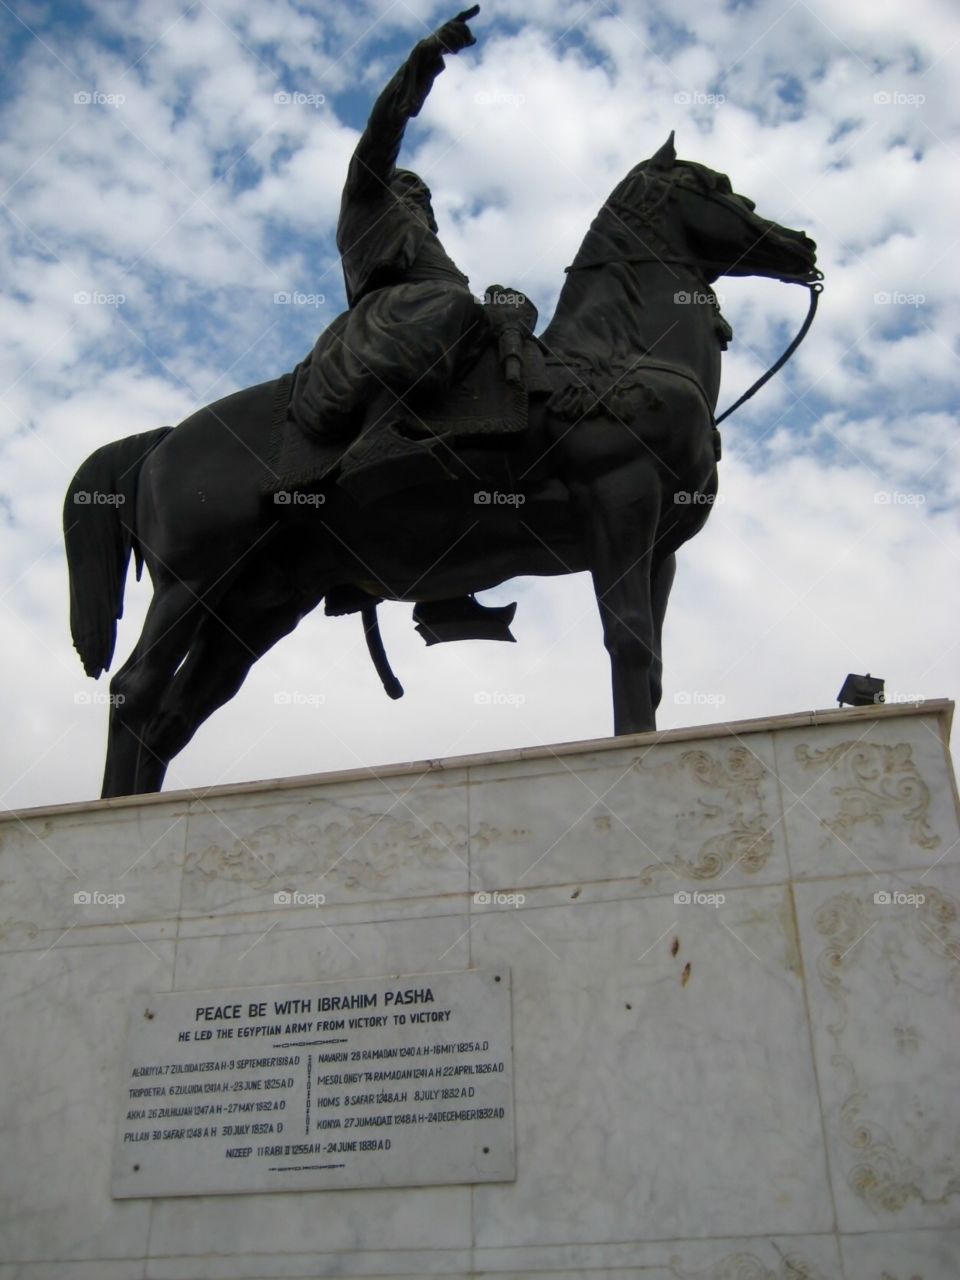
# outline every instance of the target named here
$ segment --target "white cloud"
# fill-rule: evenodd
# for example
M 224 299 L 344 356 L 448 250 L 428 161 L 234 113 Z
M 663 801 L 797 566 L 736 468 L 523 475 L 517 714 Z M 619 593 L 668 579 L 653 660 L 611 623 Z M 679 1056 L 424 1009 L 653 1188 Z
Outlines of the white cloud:
M 956 687 L 957 647 L 943 599 L 957 571 L 955 390 L 957 357 L 956 132 L 949 6 L 936 0 L 914 4 L 907 35 L 900 5 L 869 0 L 722 7 L 677 0 L 667 22 L 639 0 L 588 8 L 551 0 L 497 0 L 476 21 L 479 45 L 451 62 L 409 136 L 404 162 L 429 176 L 446 245 L 478 290 L 494 280 L 528 289 L 546 321 L 582 235 L 612 186 L 675 127 L 680 154 L 720 169 L 769 216 L 815 236 L 828 282 L 814 329 L 788 369 L 724 427 L 723 502 L 682 556 L 666 634 L 665 725 L 829 706 L 847 670 L 874 670 L 900 691 L 946 696 Z M 2 503 L 0 664 L 7 687 L 7 730 L 0 771 L 10 805 L 91 797 L 99 787 L 106 709 L 76 698 L 91 690 L 70 648 L 59 524 L 62 495 L 77 463 L 100 443 L 183 418 L 199 404 L 292 367 L 343 302 L 332 237 L 345 167 L 358 133 L 358 90 L 370 100 L 410 43 L 448 15 L 427 2 L 304 9 L 285 0 L 220 0 L 179 17 L 158 0 L 102 1 L 82 29 L 36 9 L 29 17 L 47 47 L 28 37 L 10 15 L 0 18 L 20 55 L 8 72 L 0 157 Z M 170 773 L 175 787 L 608 734 L 612 726 L 607 664 L 588 578 L 507 584 L 489 598 L 520 600 L 516 646 L 422 646 L 404 605 L 381 609 L 385 639 L 408 696 L 388 705 L 367 660 L 359 621 L 313 617 L 256 666 L 240 696 L 205 725 Z M 736 338 L 724 362 L 723 407 L 782 350 L 802 318 L 806 294 L 766 280 L 718 283 Z M 117 661 L 135 642 L 150 588 L 130 581 Z M 276 289 L 321 290 L 329 302 L 316 312 L 272 306 Z M 323 704 L 276 705 L 275 693 L 293 688 L 325 695 Z M 524 695 L 523 705 L 475 703 L 484 689 Z M 276 92 L 324 94 L 315 106 L 275 103 Z M 125 97 L 123 103 L 73 103 L 78 90 Z M 76 293 L 124 294 L 123 304 L 75 302 Z M 723 696 L 724 702 L 676 702 L 684 690 Z

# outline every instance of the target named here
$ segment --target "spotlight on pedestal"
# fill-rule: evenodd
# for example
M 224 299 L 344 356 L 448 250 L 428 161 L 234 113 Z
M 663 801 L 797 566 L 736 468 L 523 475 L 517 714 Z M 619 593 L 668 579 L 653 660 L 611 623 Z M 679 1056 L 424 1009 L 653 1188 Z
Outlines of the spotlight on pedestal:
M 880 704 L 884 703 L 884 679 L 873 677 L 868 673 L 864 675 L 858 675 L 850 673 L 846 678 L 838 695 L 838 705 L 863 706 Z

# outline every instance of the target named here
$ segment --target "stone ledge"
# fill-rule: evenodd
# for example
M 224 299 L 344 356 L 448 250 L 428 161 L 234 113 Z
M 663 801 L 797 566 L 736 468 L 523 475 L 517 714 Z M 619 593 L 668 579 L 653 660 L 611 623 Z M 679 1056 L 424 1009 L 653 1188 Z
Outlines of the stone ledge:
M 418 775 L 498 764 L 695 740 L 731 737 L 824 725 L 917 716 L 935 716 L 942 722 L 944 746 L 948 746 L 955 703 L 949 699 L 929 699 L 917 702 L 855 708 L 830 708 L 703 725 L 696 725 L 632 735 L 565 742 L 557 744 L 366 767 L 140 795 L 0 811 L 0 823 L 76 813 L 96 813 L 152 805 L 189 806 L 199 801 L 206 803 L 216 798 L 279 792 L 331 783 L 340 783 Z

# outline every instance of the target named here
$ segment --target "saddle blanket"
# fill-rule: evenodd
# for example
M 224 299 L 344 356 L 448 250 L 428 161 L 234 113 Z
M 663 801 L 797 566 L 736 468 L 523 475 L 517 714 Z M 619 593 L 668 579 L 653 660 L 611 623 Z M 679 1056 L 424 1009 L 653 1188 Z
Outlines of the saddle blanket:
M 370 404 L 358 435 L 352 439 L 332 442 L 302 430 L 288 415 L 298 370 L 278 378 L 271 420 L 271 473 L 264 487 L 267 498 L 288 490 L 308 490 L 332 478 L 361 502 L 373 501 L 385 494 L 444 477 L 455 478 L 467 473 L 457 462 L 458 445 L 519 435 L 528 427 L 529 395 L 551 390 L 539 345 L 530 339 L 524 345 L 525 387 L 509 384 L 500 370 L 496 344 L 490 343 L 468 374 L 442 397 L 431 404 L 410 403 L 386 391 Z

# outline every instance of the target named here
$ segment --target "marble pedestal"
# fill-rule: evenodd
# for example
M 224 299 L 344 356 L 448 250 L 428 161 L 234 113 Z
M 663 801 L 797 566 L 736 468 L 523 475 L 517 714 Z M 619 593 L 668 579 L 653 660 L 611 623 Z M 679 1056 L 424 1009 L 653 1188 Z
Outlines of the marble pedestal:
M 823 712 L 478 757 L 22 812 L 0 823 L 0 1121 L 0 1280 L 190 1280 L 321 1276 L 573 1280 L 954 1280 L 960 1272 L 960 1019 L 960 858 L 956 796 L 946 743 L 952 704 L 938 703 Z M 440 1187 L 111 1200 L 109 1170 L 132 994 L 498 967 L 512 970 L 516 1181 Z M 323 907 L 275 902 L 277 890 L 325 896 Z

